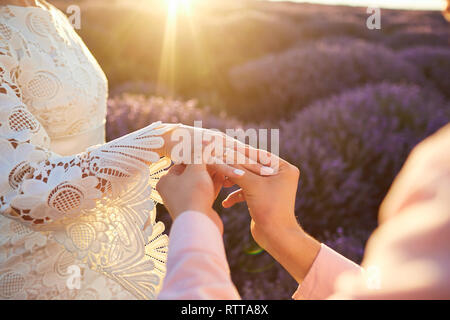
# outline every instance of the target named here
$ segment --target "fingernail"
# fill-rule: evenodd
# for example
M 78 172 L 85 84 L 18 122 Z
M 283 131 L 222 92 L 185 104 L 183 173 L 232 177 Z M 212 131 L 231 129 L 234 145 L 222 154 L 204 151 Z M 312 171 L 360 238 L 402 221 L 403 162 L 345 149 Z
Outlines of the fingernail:
M 274 173 L 274 169 L 270 167 L 263 166 L 260 171 L 261 173 L 261 175 L 272 175 Z
M 245 173 L 244 171 L 239 169 L 235 169 L 233 172 L 237 175 L 239 176 L 243 176 Z

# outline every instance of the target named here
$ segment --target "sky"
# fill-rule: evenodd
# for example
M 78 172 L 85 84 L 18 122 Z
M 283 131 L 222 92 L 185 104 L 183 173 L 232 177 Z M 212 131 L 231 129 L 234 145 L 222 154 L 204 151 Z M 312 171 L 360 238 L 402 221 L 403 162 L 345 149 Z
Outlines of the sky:
M 403 9 L 428 10 L 443 10 L 446 4 L 446 0 L 287 0 L 290 1 L 299 2 L 303 2 L 338 5 L 347 5 L 367 7 L 371 6 L 384 8 Z M 271 0 L 274 1 L 284 1 L 282 0 Z

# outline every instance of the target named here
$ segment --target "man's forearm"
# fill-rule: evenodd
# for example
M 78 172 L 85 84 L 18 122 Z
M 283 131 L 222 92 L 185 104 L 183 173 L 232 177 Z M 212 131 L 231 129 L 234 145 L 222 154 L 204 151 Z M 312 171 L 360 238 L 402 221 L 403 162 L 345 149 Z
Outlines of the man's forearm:
M 167 271 L 163 287 L 157 299 L 181 299 L 185 300 L 214 299 L 240 299 L 239 294 L 231 281 L 230 272 L 226 257 L 222 238 L 219 227 L 204 213 L 188 211 L 180 215 L 173 223 L 170 236 L 169 249 L 167 264 Z
M 361 272 L 361 268 L 357 265 L 336 252 L 325 245 L 321 244 L 298 227 L 290 230 L 278 230 L 272 233 L 270 244 L 266 249 L 295 279 L 300 285 L 298 289 L 293 296 L 294 299 L 325 299 L 334 294 L 334 287 L 336 279 L 345 272 L 352 272 L 357 275 Z
M 284 267 L 298 283 L 301 283 L 307 274 L 311 267 L 320 250 L 321 246 L 319 242 L 307 234 L 298 226 L 298 229 L 280 230 L 273 231 L 266 246 L 266 251 Z

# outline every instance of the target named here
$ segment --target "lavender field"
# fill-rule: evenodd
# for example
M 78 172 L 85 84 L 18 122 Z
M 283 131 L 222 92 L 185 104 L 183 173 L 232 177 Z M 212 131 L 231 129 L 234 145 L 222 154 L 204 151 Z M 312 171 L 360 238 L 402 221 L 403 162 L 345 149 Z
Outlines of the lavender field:
M 382 10 L 381 30 L 367 30 L 366 24 L 367 15 L 364 8 L 339 7 L 259 1 L 212 1 L 194 8 L 192 18 L 179 17 L 172 74 L 169 78 L 161 70 L 166 14 L 156 1 L 126 1 L 81 1 L 83 25 L 79 32 L 108 76 L 110 87 L 107 134 L 109 140 L 145 126 L 154 121 L 179 122 L 192 125 L 194 120 L 203 120 L 203 126 L 222 129 L 244 127 L 280 128 L 281 156 L 299 167 L 302 174 L 297 196 L 296 213 L 302 226 L 311 234 L 354 261 L 361 262 L 366 240 L 377 225 L 377 209 L 412 147 L 450 121 L 450 25 L 439 12 Z M 289 299 L 296 287 L 295 281 L 266 253 L 257 248 L 249 232 L 249 219 L 244 204 L 229 210 L 221 209 L 218 201 L 216 207 L 224 220 L 226 248 L 234 282 L 244 299 Z M 169 218 L 161 206 L 159 216 L 170 227 Z M 58 5 L 63 9 L 66 3 L 62 1 Z

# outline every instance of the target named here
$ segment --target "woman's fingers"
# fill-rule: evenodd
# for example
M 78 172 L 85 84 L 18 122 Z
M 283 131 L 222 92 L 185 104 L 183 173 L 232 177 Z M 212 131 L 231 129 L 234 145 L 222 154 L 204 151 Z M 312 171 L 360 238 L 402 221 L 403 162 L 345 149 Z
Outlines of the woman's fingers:
M 222 201 L 222 206 L 225 208 L 229 208 L 233 206 L 238 203 L 243 202 L 245 201 L 245 197 L 244 193 L 242 189 L 240 189 L 238 190 L 233 192 L 228 195 L 226 199 Z
M 277 156 L 265 150 L 255 148 L 249 145 L 244 145 L 246 144 L 239 143 L 232 149 L 239 153 L 243 154 L 248 158 L 254 162 L 261 164 L 263 166 L 272 168 L 276 171 L 279 165 L 283 160 Z
M 217 172 L 228 178 L 236 178 L 236 179 L 241 177 L 246 173 L 243 170 L 234 166 L 229 165 L 225 163 L 219 159 L 215 159 L 215 161 L 210 164 L 208 164 L 209 171 L 212 172 Z
M 220 142 L 222 143 L 220 149 L 221 151 L 229 149 L 244 155 L 255 163 L 259 163 L 263 167 L 270 167 L 276 170 L 278 168 L 278 164 L 283 160 L 275 155 L 267 151 L 260 149 L 255 148 L 242 142 L 237 139 L 227 135 L 221 132 L 213 132 L 205 131 L 208 137 L 206 140 L 209 142 L 216 138 L 215 137 L 219 138 Z M 255 173 L 260 173 L 255 171 Z
M 228 188 L 232 187 L 236 184 L 227 178 L 229 177 L 225 177 L 225 181 L 224 182 L 223 187 Z
M 224 156 L 224 161 L 228 164 L 237 164 L 254 173 L 259 175 L 266 176 L 274 174 L 275 170 L 271 167 L 265 166 L 249 158 L 244 154 L 231 149 L 226 149 Z

